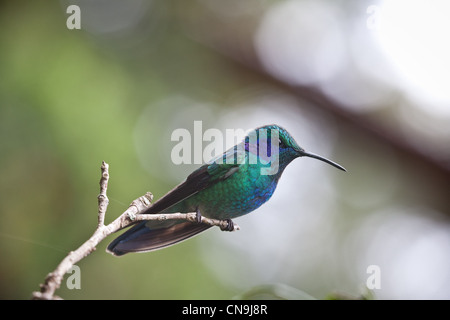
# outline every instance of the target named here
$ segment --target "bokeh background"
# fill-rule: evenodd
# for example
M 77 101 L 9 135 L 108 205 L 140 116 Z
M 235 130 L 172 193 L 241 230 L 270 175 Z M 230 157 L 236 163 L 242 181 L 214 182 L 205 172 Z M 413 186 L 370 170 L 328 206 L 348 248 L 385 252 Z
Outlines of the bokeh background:
M 357 297 L 367 293 L 368 266 L 379 266 L 381 288 L 371 292 L 378 299 L 450 299 L 450 38 L 449 1 L 399 0 L 286 0 L 212 0 L 174 1 L 65 0 L 57 1 L 0 1 L 0 299 L 28 299 L 69 250 L 75 249 L 90 236 L 96 225 L 101 160 L 110 163 L 109 204 L 106 221 L 112 221 L 136 198 L 150 190 L 158 199 L 200 165 L 174 165 L 170 160 L 172 131 L 180 127 L 193 131 L 194 120 L 202 120 L 203 129 L 245 129 L 274 122 L 285 127 L 306 150 L 323 155 L 347 167 L 347 174 L 316 160 L 304 158 L 294 161 L 286 170 L 272 199 L 257 211 L 236 221 L 242 230 L 230 234 L 215 229 L 165 250 L 116 258 L 103 251 L 112 237 L 99 245 L 96 252 L 80 262 L 81 290 L 69 290 L 64 282 L 56 294 L 68 299 L 163 299 L 296 298 Z M 75 4 L 81 8 L 81 30 L 69 30 L 66 25 L 68 5 Z

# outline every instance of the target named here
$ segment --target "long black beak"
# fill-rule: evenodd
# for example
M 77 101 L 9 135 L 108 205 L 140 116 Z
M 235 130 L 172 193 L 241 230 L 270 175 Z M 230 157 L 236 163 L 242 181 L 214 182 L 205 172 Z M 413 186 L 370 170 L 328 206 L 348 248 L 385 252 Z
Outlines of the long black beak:
M 338 164 L 321 156 L 311 153 L 310 153 L 303 150 L 300 152 L 300 156 L 302 156 L 314 158 L 320 160 L 329 164 L 341 170 L 346 172 L 347 171 L 345 168 Z

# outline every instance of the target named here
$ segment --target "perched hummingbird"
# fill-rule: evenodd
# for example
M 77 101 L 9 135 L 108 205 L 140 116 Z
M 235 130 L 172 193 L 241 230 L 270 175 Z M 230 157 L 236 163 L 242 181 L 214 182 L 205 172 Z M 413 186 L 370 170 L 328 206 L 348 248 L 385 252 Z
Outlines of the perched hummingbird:
M 197 212 L 198 217 L 204 216 L 211 219 L 228 220 L 228 231 L 233 230 L 233 223 L 231 219 L 244 215 L 258 208 L 271 197 L 284 170 L 291 161 L 299 157 L 309 157 L 321 160 L 341 170 L 346 171 L 342 166 L 323 157 L 307 152 L 299 146 L 286 130 L 276 125 L 269 125 L 254 129 L 238 144 L 196 170 L 188 176 L 186 180 L 177 186 L 143 212 L 145 214 Z M 109 244 L 107 251 L 117 256 L 132 252 L 146 252 L 166 247 L 187 239 L 209 228 L 206 224 L 189 222 L 185 220 L 168 220 L 164 221 L 142 221 L 121 235 Z

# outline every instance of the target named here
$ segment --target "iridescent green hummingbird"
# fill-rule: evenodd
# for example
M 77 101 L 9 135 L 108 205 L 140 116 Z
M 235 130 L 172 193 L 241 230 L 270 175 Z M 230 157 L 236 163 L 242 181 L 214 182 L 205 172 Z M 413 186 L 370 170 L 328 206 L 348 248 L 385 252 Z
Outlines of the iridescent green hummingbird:
M 204 216 L 211 219 L 228 220 L 228 231 L 233 230 L 233 219 L 251 212 L 259 207 L 271 197 L 284 170 L 291 161 L 299 157 L 309 157 L 321 160 L 341 170 L 346 171 L 342 166 L 323 157 L 307 152 L 299 146 L 286 130 L 276 125 L 268 125 L 251 130 L 242 141 L 219 156 L 199 168 L 189 175 L 186 180 L 177 186 L 143 212 L 144 214 L 197 212 L 198 217 Z M 205 224 L 189 222 L 185 220 L 168 220 L 164 221 L 144 221 L 140 222 L 111 242 L 106 250 L 116 256 L 132 252 L 146 252 L 166 247 L 187 239 L 211 227 Z

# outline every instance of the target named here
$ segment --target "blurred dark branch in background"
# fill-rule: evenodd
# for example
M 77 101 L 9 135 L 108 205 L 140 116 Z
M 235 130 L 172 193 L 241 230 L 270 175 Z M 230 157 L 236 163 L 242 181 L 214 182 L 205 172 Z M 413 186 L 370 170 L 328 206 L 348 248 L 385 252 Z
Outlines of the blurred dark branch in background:
M 195 15 L 191 16 L 184 14 L 176 19 L 182 23 L 182 30 L 192 40 L 216 52 L 233 64 L 244 73 L 247 73 L 274 87 L 282 90 L 332 115 L 338 124 L 343 137 L 345 133 L 366 138 L 390 147 L 396 151 L 401 163 L 409 169 L 408 175 L 413 176 L 413 181 L 425 188 L 432 187 L 447 191 L 450 186 L 450 164 L 443 158 L 420 149 L 420 144 L 414 144 L 412 139 L 402 132 L 398 126 L 386 123 L 377 119 L 371 114 L 367 112 L 356 113 L 350 108 L 328 97 L 318 87 L 308 86 L 292 85 L 275 77 L 265 70 L 253 46 L 253 38 L 264 8 L 259 13 L 257 8 L 252 14 L 230 17 L 219 16 L 219 13 L 203 8 L 196 7 Z M 445 205 L 445 212 L 450 213 L 448 209 L 448 201 L 444 199 Z
M 202 41 L 202 44 L 214 50 L 223 56 L 237 63 L 247 71 L 252 72 L 264 81 L 316 106 L 334 116 L 342 127 L 362 133 L 383 143 L 391 146 L 409 160 L 414 162 L 423 167 L 446 179 L 450 179 L 450 166 L 435 157 L 431 154 L 426 154 L 413 145 L 399 132 L 385 126 L 363 114 L 357 114 L 351 111 L 340 103 L 329 98 L 317 88 L 312 86 L 293 86 L 276 78 L 269 73 L 265 71 L 263 66 L 258 62 L 258 58 L 256 54 L 247 52 L 245 56 L 240 55 L 241 52 L 230 50 L 230 47 L 225 48 L 207 43 Z

